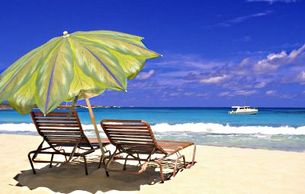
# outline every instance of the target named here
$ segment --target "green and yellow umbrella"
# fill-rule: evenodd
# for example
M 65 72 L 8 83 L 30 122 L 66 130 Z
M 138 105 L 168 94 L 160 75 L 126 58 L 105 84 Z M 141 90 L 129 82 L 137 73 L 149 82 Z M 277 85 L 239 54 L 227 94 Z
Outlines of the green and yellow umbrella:
M 73 101 L 75 99 L 86 99 L 91 117 L 98 139 L 100 139 L 89 99 L 91 97 L 96 96 L 108 89 L 112 90 L 125 91 L 127 86 L 127 79 L 131 79 L 135 77 L 143 67 L 146 60 L 159 57 L 159 54 L 146 48 L 142 41 L 142 37 L 132 35 L 124 33 L 109 31 L 99 31 L 77 32 L 70 34 L 65 31 L 62 36 L 56 37 L 39 47 L 31 51 L 19 59 L 3 72 L 0 78 L 0 102 L 6 101 L 20 113 L 27 114 L 36 106 L 45 114 L 49 113 L 57 107 L 63 102 Z

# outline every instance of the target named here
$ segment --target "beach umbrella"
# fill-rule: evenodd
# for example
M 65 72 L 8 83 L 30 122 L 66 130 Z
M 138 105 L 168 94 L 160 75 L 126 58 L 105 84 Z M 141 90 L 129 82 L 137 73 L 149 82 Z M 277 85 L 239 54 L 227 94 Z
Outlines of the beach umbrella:
M 7 101 L 15 109 L 20 113 L 25 114 L 29 113 L 34 107 L 38 107 L 44 114 L 51 112 L 63 102 L 67 102 L 79 99 L 85 99 L 87 104 L 92 122 L 99 142 L 101 142 L 94 116 L 89 99 L 100 94 L 106 90 L 126 91 L 127 83 L 127 79 L 135 78 L 143 66 L 147 59 L 158 58 L 159 54 L 146 48 L 142 41 L 142 37 L 132 35 L 124 33 L 109 31 L 89 31 L 85 32 L 81 31 L 69 34 L 66 30 L 62 36 L 56 37 L 50 40 L 46 43 L 26 54 L 15 62 L 1 74 L 0 81 L 0 102 Z

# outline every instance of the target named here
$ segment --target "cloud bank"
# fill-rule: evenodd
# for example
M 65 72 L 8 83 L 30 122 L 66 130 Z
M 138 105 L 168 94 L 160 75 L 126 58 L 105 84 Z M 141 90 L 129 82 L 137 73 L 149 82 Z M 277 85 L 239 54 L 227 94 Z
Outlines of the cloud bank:
M 239 61 L 223 61 L 206 59 L 198 55 L 190 54 L 191 55 L 171 54 L 164 55 L 163 59 L 158 62 L 153 63 L 149 65 L 153 70 L 146 71 L 140 74 L 136 80 L 130 87 L 139 88 L 143 88 L 155 92 L 155 94 L 164 97 L 169 97 L 188 96 L 209 98 L 218 97 L 253 96 L 287 98 L 292 98 L 299 95 L 303 95 L 305 80 L 305 43 L 304 45 L 291 51 L 282 50 L 270 53 L 262 57 L 253 56 L 244 58 Z M 293 93 L 291 88 L 294 88 Z M 154 76 L 156 74 L 159 76 Z

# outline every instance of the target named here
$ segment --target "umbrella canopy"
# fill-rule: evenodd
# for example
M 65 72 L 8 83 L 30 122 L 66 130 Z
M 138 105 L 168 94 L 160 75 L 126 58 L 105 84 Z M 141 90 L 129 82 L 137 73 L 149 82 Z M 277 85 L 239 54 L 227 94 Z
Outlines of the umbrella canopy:
M 78 99 L 89 98 L 98 95 L 107 89 L 116 90 L 126 90 L 127 84 L 127 79 L 131 79 L 135 77 L 142 68 L 146 60 L 159 57 L 159 54 L 146 48 L 142 41 L 142 37 L 111 31 L 99 31 L 77 32 L 70 34 L 65 31 L 62 36 L 54 38 L 41 46 L 31 51 L 19 59 L 3 72 L 0 78 L 0 102 L 7 100 L 9 104 L 19 112 L 23 114 L 27 114 L 36 106 L 45 114 L 49 113 L 57 107 L 63 102 L 72 101 L 76 96 Z

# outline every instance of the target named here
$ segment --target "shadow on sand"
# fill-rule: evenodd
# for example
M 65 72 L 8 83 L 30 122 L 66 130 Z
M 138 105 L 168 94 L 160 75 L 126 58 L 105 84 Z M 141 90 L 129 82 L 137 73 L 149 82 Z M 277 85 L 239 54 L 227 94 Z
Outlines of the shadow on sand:
M 36 170 L 37 174 L 35 175 L 29 170 L 22 171 L 13 178 L 18 182 L 16 186 L 25 186 L 32 190 L 41 187 L 45 187 L 55 192 L 67 193 L 79 190 L 95 193 L 98 191 L 106 192 L 111 190 L 124 191 L 139 191 L 141 186 L 145 185 L 160 184 L 160 180 L 159 173 L 152 168 L 147 169 L 144 173 L 139 175 L 126 173 L 122 171 L 118 172 L 110 172 L 110 177 L 106 176 L 104 168 L 97 169 L 98 161 L 90 159 L 88 161 L 88 166 L 89 176 L 85 175 L 82 161 L 75 161 L 51 167 L 47 166 Z M 118 163 L 113 162 L 114 168 L 122 169 L 122 165 Z M 132 169 L 136 166 L 127 166 L 127 169 Z

